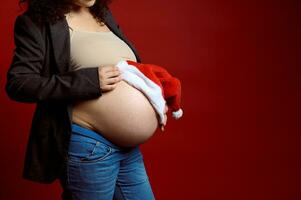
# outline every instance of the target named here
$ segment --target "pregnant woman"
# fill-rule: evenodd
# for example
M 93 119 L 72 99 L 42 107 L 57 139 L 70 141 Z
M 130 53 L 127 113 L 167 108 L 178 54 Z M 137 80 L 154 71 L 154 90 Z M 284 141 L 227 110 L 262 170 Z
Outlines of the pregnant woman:
M 20 102 L 37 103 L 32 124 L 23 173 L 24 178 L 43 183 L 51 183 L 58 177 L 63 188 L 62 199 L 91 200 L 131 199 L 148 200 L 155 199 L 148 179 L 139 145 L 147 141 L 154 133 L 158 125 L 158 117 L 154 109 L 143 93 L 121 80 L 121 73 L 115 65 L 121 60 L 141 61 L 133 46 L 125 37 L 116 23 L 108 7 L 109 1 L 101 0 L 29 0 L 24 2 L 28 4 L 27 12 L 17 17 L 15 24 L 15 50 L 13 60 L 7 75 L 6 91 L 10 98 Z M 165 115 L 164 126 L 166 122 L 167 106 L 165 106 Z

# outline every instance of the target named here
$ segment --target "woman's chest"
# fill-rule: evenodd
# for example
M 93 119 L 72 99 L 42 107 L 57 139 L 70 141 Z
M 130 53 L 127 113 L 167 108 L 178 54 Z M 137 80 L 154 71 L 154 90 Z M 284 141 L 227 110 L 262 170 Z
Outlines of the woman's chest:
M 99 66 L 111 65 L 115 65 L 121 60 L 129 60 L 136 61 L 135 55 L 131 48 L 121 39 L 112 32 L 101 32 L 79 31 L 70 29 L 70 53 L 71 69 L 76 70 L 81 68 L 85 68 Z

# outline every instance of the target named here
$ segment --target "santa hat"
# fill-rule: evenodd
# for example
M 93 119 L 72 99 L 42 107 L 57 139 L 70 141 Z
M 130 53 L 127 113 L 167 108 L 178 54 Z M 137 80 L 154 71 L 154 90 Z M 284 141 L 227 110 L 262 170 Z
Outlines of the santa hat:
M 178 119 L 183 116 L 183 111 L 180 107 L 181 99 L 181 85 L 180 80 L 172 76 L 162 67 L 156 65 L 150 64 L 145 64 L 139 63 L 129 60 L 121 60 L 116 65 L 121 72 L 122 79 L 145 94 L 148 99 L 158 114 L 160 118 L 159 123 L 163 125 L 165 104 L 166 104 L 172 112 L 173 118 Z

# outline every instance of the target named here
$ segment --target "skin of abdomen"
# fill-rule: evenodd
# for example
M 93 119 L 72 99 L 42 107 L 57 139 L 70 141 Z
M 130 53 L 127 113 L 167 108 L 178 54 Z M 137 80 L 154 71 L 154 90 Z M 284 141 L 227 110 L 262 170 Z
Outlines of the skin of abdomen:
M 117 145 L 126 147 L 133 146 L 146 142 L 154 133 L 158 126 L 158 116 L 150 102 L 144 94 L 124 81 L 119 81 L 115 89 L 104 93 L 99 98 L 77 102 L 72 105 L 72 121 L 84 127 L 95 131 L 102 135 L 107 139 Z

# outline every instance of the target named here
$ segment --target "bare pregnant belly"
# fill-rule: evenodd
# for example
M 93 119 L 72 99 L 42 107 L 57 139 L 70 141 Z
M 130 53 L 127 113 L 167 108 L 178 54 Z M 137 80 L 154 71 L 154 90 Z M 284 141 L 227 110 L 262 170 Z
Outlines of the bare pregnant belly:
M 86 128 L 96 131 L 112 142 L 120 146 L 134 146 L 143 143 L 153 135 L 158 125 L 157 115 L 154 109 L 144 94 L 124 81 L 120 81 L 114 90 L 102 93 L 100 97 L 95 99 L 77 102 L 73 104 L 72 113 L 72 121 Z

